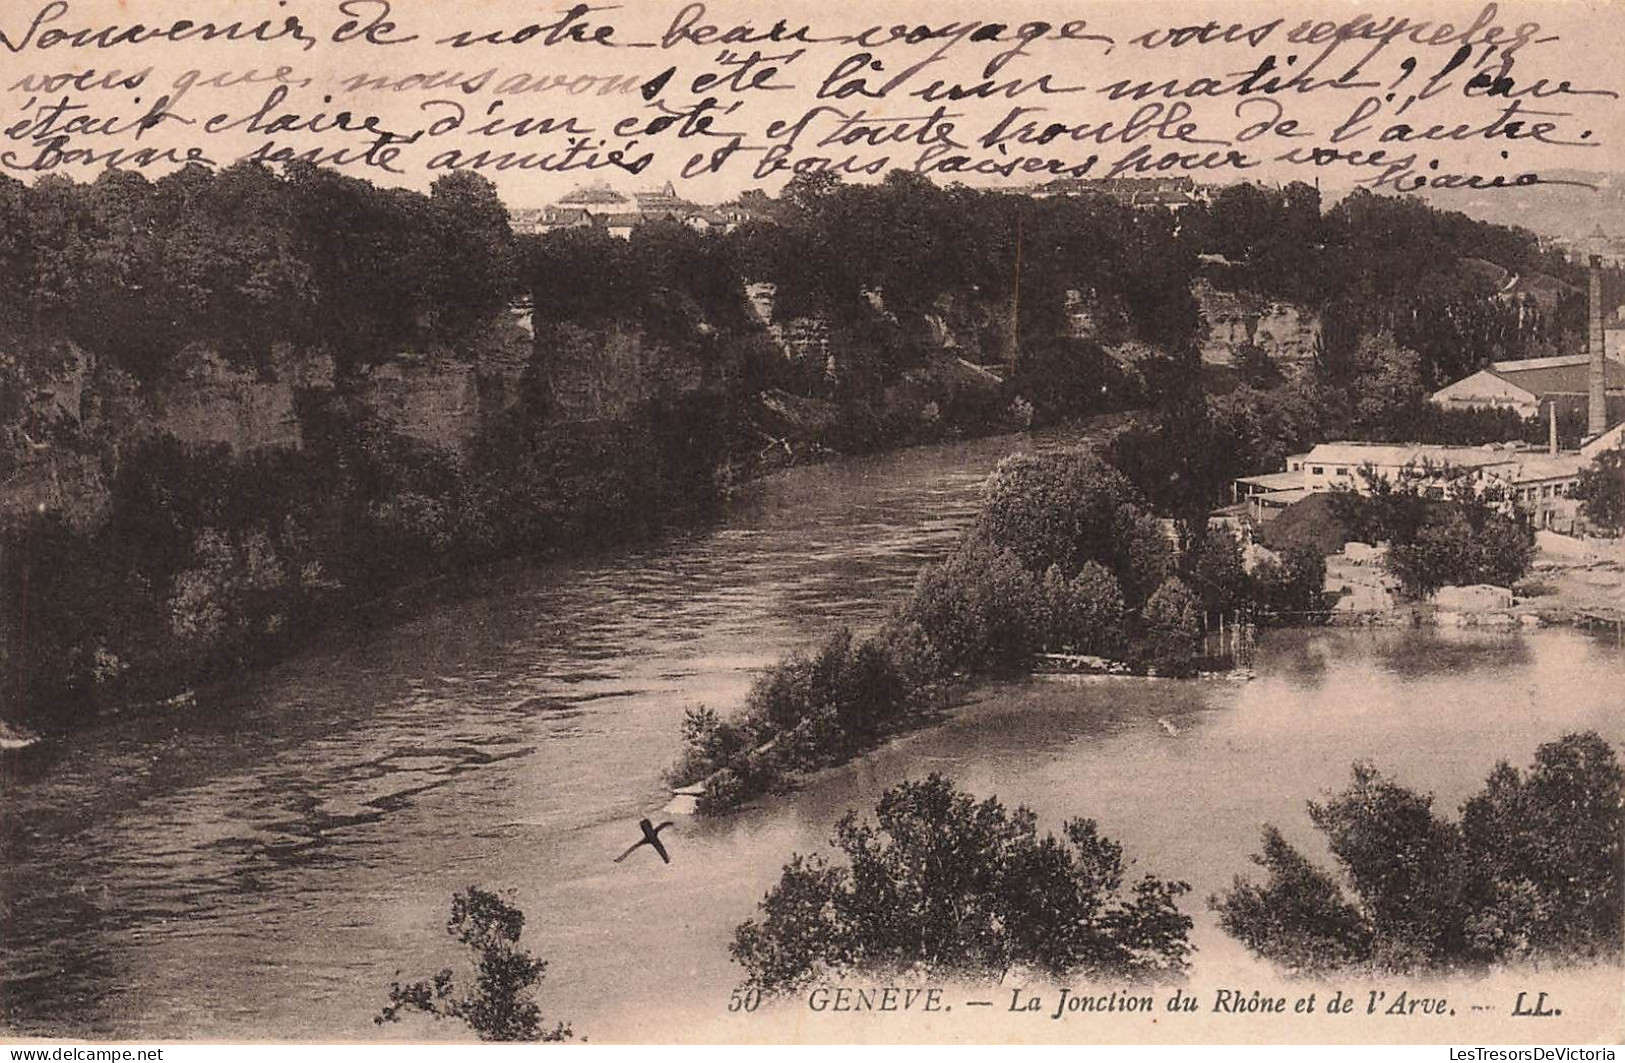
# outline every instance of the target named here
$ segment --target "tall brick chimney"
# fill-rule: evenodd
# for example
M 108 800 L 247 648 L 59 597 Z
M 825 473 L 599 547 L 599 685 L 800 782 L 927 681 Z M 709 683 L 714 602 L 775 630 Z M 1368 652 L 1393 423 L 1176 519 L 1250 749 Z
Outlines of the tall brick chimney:
M 1588 337 L 1589 369 L 1588 392 L 1588 436 L 1595 437 L 1607 430 L 1605 337 L 1601 275 L 1602 258 L 1594 253 L 1590 256 L 1589 285 L 1589 333 Z

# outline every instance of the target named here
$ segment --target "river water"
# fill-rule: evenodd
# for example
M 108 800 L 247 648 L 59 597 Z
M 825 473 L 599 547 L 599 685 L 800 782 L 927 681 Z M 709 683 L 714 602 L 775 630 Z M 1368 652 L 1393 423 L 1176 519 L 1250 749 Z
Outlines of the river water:
M 524 942 L 550 962 L 543 1009 L 597 1041 L 715 1036 L 737 973 L 725 945 L 792 852 L 820 848 L 836 819 L 905 776 L 939 769 L 970 789 L 1032 806 L 1046 823 L 1089 814 L 1147 870 L 1191 881 L 1199 970 L 1245 969 L 1248 960 L 1216 930 L 1204 899 L 1246 870 L 1264 821 L 1318 853 L 1302 802 L 1344 784 L 1352 759 L 1370 759 L 1454 810 L 1501 756 L 1525 764 L 1539 741 L 1585 727 L 1625 744 L 1625 654 L 1571 630 L 1505 634 L 1321 630 L 1271 633 L 1262 642 L 1255 681 L 1050 680 L 983 688 L 944 723 L 810 781 L 803 790 L 717 822 L 675 816 L 669 868 L 645 848 L 621 865 L 610 863 L 667 800 L 661 772 L 676 756 L 682 710 L 701 701 L 726 711 L 739 704 L 754 670 L 842 625 L 871 625 L 953 541 L 975 507 L 981 482 L 1005 454 L 1057 441 L 1011 436 L 790 471 L 757 484 L 720 525 L 631 553 L 567 565 L 514 565 L 483 575 L 427 615 L 302 656 L 171 715 L 115 721 L 8 761 L 4 793 L 0 1001 L 11 1032 L 129 1039 L 374 1039 L 372 1019 L 397 973 L 416 978 L 460 960 L 443 930 L 451 893 L 472 883 L 509 890 L 529 917 Z

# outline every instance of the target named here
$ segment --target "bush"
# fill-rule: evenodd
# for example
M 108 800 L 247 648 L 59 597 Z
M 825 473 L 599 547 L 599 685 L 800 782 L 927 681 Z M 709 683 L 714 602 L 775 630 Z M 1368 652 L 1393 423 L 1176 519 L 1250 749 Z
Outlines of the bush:
M 1582 509 L 1587 520 L 1602 528 L 1616 532 L 1625 531 L 1625 447 L 1616 447 L 1599 455 L 1594 462 L 1581 472 L 1580 478 L 1573 491 L 1573 497 L 1582 501 Z
M 703 705 L 686 711 L 682 727 L 684 753 L 668 774 L 677 785 L 706 784 L 698 806 L 703 815 L 721 812 L 778 787 L 790 772 L 814 769 L 837 761 L 873 743 L 934 702 L 940 668 L 932 648 L 915 625 L 894 622 L 873 638 L 857 640 L 844 628 L 828 638 L 814 656 L 792 655 L 757 676 L 740 716 L 730 722 Z
M 750 743 L 750 736 L 737 724 L 721 719 L 715 711 L 703 705 L 686 710 L 681 727 L 684 755 L 668 774 L 674 783 L 681 786 L 701 782 L 724 765 L 732 763 L 746 751 Z
M 1171 561 L 1167 544 L 1145 511 L 1143 499 L 1122 473 L 1088 450 L 1076 450 L 1034 457 L 1018 456 L 1004 460 L 989 483 L 983 507 L 970 537 L 995 549 L 1008 550 L 1029 573 L 1042 573 L 1054 564 L 1068 580 L 1088 561 L 1096 561 L 1112 572 L 1135 605 L 1166 575 L 1164 569 Z
M 1058 566 L 1052 566 L 1045 574 L 1041 587 L 1045 649 L 1055 652 L 1107 655 L 1117 652 L 1122 647 L 1125 606 L 1122 592 L 1115 577 L 1103 566 L 1093 561 L 1085 563 L 1071 580 L 1064 580 Z
M 1402 971 L 1459 951 L 1459 897 L 1462 867 L 1458 833 L 1454 825 L 1433 814 L 1431 796 L 1417 794 L 1387 779 L 1368 765 L 1355 765 L 1353 784 L 1342 794 L 1325 804 L 1309 803 L 1310 820 L 1327 838 L 1331 849 L 1350 882 L 1373 934 L 1379 965 Z
M 1205 614 L 1232 612 L 1240 602 L 1246 589 L 1247 574 L 1244 570 L 1241 545 L 1235 533 L 1223 526 L 1208 529 L 1201 541 L 1186 563 L 1189 581 L 1201 600 L 1201 608 Z
M 1267 615 L 1289 615 L 1301 619 L 1314 619 L 1322 614 L 1326 573 L 1326 560 L 1317 547 L 1307 543 L 1292 543 L 1283 550 L 1278 560 L 1262 559 L 1248 576 L 1247 596 L 1257 608 Z
M 1201 647 L 1200 600 L 1184 582 L 1175 577 L 1164 582 L 1150 598 L 1142 611 L 1143 632 L 1137 652 L 1146 664 L 1163 675 L 1186 676 L 1192 673 Z
M 1224 930 L 1259 955 L 1266 956 L 1293 974 L 1313 974 L 1345 968 L 1369 960 L 1374 935 L 1359 910 L 1345 899 L 1335 879 L 1290 846 L 1274 826 L 1264 827 L 1262 852 L 1250 858 L 1268 873 L 1267 885 L 1259 887 L 1238 879 L 1229 894 L 1213 902 Z
M 1534 556 L 1534 532 L 1527 522 L 1510 511 L 1498 489 L 1482 489 L 1464 471 L 1425 467 L 1402 470 L 1396 483 L 1365 470 L 1367 493 L 1343 491 L 1332 494 L 1332 508 L 1351 539 L 1373 543 L 1386 540 L 1390 543 L 1384 566 L 1400 583 L 1403 592 L 1413 598 L 1426 598 L 1442 587 L 1487 583 L 1509 587 L 1527 572 Z
M 1509 587 L 1527 573 L 1535 552 L 1533 530 L 1527 525 L 1498 513 L 1485 513 L 1476 522 L 1455 503 L 1446 503 L 1444 507 L 1429 514 L 1413 538 L 1392 543 L 1385 560 L 1386 569 L 1400 581 L 1401 588 L 1410 598 L 1426 598 L 1442 587 L 1487 584 Z
M 1225 930 L 1257 954 L 1291 971 L 1305 973 L 1361 966 L 1390 971 L 1473 966 L 1532 957 L 1565 962 L 1617 957 L 1622 951 L 1621 839 L 1625 834 L 1625 778 L 1613 748 L 1595 733 L 1585 731 L 1542 746 L 1525 776 L 1503 762 L 1490 775 L 1484 790 L 1465 804 L 1459 825 L 1434 814 L 1431 799 L 1393 783 L 1368 766 L 1356 764 L 1353 785 L 1326 805 L 1309 804 L 1310 820 L 1326 835 L 1342 873 L 1341 883 L 1290 846 L 1273 826 L 1264 828 L 1264 852 L 1253 859 L 1269 873 L 1263 887 L 1237 879 L 1231 890 L 1211 900 Z
M 1038 582 L 1014 552 L 974 539 L 963 544 L 947 562 L 924 570 L 903 615 L 920 626 L 940 655 L 945 668 L 958 671 L 1008 673 L 1025 668 L 1039 647 L 1041 598 Z
M 921 625 L 915 622 L 899 618 L 886 623 L 875 636 L 875 641 L 884 647 L 891 660 L 893 668 L 903 684 L 908 708 L 914 711 L 924 711 L 936 706 L 943 697 L 946 672 L 940 653 Z
M 1525 776 L 1503 762 L 1491 774 L 1484 791 L 1464 806 L 1461 828 L 1469 864 L 1467 929 L 1470 947 L 1478 953 L 1502 957 L 1557 954 L 1577 958 L 1617 955 L 1621 948 L 1622 920 L 1622 794 L 1625 778 L 1612 748 L 1595 733 L 1582 733 L 1542 746 Z
M 548 964 L 517 945 L 525 923 L 525 914 L 493 892 L 473 886 L 453 896 L 452 913 L 446 927 L 447 933 L 473 952 L 477 976 L 473 988 L 458 994 L 452 969 L 443 969 L 432 978 L 404 985 L 396 981 L 390 986 L 389 1002 L 373 1020 L 379 1024 L 398 1021 L 403 1011 L 418 1011 L 439 1019 L 456 1019 L 465 1023 L 484 1041 L 519 1042 L 562 1042 L 573 1036 L 570 1027 L 562 1022 L 544 1030 L 539 1007 L 530 991 L 541 982 Z
M 1012 966 L 1031 966 L 1055 977 L 1155 978 L 1181 975 L 1187 967 L 1189 920 L 1175 905 L 1188 886 L 1147 875 L 1125 890 L 1123 851 L 1086 819 L 1067 822 L 1063 839 L 1038 835 L 1036 817 L 1023 807 L 1009 813 L 994 797 L 980 802 L 936 774 L 921 782 L 905 782 L 881 795 L 874 825 L 850 813 L 838 824 L 833 844 L 847 860 L 843 865 L 795 854 L 760 905 L 762 918 L 739 925 L 730 952 L 747 972 L 747 985 L 772 993 L 791 991 L 814 980 L 854 972 L 935 974 L 939 972 L 996 980 Z

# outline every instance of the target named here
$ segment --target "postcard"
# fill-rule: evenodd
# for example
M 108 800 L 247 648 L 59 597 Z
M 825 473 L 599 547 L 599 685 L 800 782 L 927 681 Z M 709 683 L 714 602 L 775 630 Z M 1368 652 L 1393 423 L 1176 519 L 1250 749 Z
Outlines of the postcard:
M 1625 1035 L 1625 154 L 1625 6 L 1587 0 L 751 3 L 740 0 L 10 0 L 0 24 L 0 1036 L 13 1043 L 879 1043 L 1610 1045 Z

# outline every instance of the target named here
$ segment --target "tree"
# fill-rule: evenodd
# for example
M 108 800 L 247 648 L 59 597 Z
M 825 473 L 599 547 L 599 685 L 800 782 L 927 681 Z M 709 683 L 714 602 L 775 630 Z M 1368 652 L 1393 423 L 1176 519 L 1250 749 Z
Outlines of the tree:
M 1247 577 L 1247 596 L 1253 604 L 1267 614 L 1287 614 L 1302 617 L 1314 617 L 1322 613 L 1326 575 L 1326 559 L 1320 547 L 1308 542 L 1291 542 L 1281 551 L 1278 559 L 1263 558 Z
M 1247 574 L 1244 570 L 1241 545 L 1237 536 L 1228 528 L 1221 527 L 1209 530 L 1187 561 L 1188 576 L 1200 598 L 1204 614 L 1227 613 L 1233 610 L 1242 597 Z
M 1527 774 L 1500 763 L 1490 775 L 1483 790 L 1464 804 L 1459 824 L 1434 813 L 1431 797 L 1400 786 L 1367 765 L 1355 764 L 1353 784 L 1326 804 L 1309 803 L 1309 818 L 1326 837 L 1342 874 L 1334 877 L 1294 849 L 1274 826 L 1265 826 L 1263 852 L 1252 859 L 1269 873 L 1262 887 L 1237 878 L 1231 890 L 1210 900 L 1225 930 L 1259 955 L 1299 974 L 1362 966 L 1391 971 L 1477 966 L 1504 960 L 1539 958 L 1570 962 L 1619 957 L 1625 937 L 1621 892 L 1625 778 L 1614 749 L 1595 732 L 1582 732 L 1540 746 Z
M 1359 344 L 1355 356 L 1358 369 L 1351 387 L 1356 425 L 1366 433 L 1380 436 L 1415 419 L 1415 412 L 1425 401 L 1420 354 L 1396 343 L 1392 335 L 1385 331 L 1364 337 Z
M 518 281 L 516 246 L 507 210 L 488 178 L 461 170 L 438 178 L 432 184 L 426 219 L 438 253 L 425 262 L 424 292 L 442 319 L 443 327 L 455 337 L 502 308 L 517 293 Z
M 1170 577 L 1147 600 L 1142 612 L 1143 630 L 1141 652 L 1147 664 L 1166 675 L 1182 676 L 1192 673 L 1200 649 L 1202 633 L 1200 598 L 1178 577 Z
M 1462 865 L 1457 827 L 1433 813 L 1431 795 L 1419 794 L 1388 779 L 1369 764 L 1355 764 L 1351 786 L 1327 803 L 1309 802 L 1309 818 L 1323 834 L 1348 879 L 1376 939 L 1381 966 L 1406 970 L 1459 951 L 1461 912 L 1459 901 Z
M 1248 342 L 1237 347 L 1233 355 L 1233 366 L 1241 383 L 1258 390 L 1270 390 L 1286 382 L 1285 375 L 1266 351 L 1256 343 Z
M 573 1036 L 571 1028 L 563 1023 L 544 1029 L 539 1007 L 530 992 L 542 979 L 548 964 L 517 945 L 525 920 L 524 913 L 494 893 L 473 885 L 453 896 L 452 914 L 446 926 L 447 933 L 473 952 L 476 971 L 475 987 L 458 994 L 451 968 L 443 969 L 432 978 L 407 984 L 391 983 L 389 1001 L 375 1018 L 377 1024 L 398 1021 L 402 1011 L 418 1011 L 439 1019 L 457 1019 L 467 1024 L 483 1041 L 562 1042 Z
M 1030 572 L 1039 573 L 1056 564 L 1068 580 L 1088 561 L 1099 562 L 1116 577 L 1128 602 L 1137 606 L 1162 579 L 1172 561 L 1168 545 L 1145 512 L 1143 499 L 1120 471 L 1091 452 L 1079 450 L 1039 456 L 1015 456 L 1002 462 L 986 489 L 986 498 L 971 535 L 1014 554 Z
M 1532 767 L 1523 775 L 1503 761 L 1491 774 L 1483 792 L 1465 804 L 1461 826 L 1470 875 L 1466 893 L 1472 912 L 1465 925 L 1472 948 L 1492 957 L 1521 957 L 1541 954 L 1588 958 L 1618 955 L 1625 930 L 1621 876 L 1622 840 L 1625 836 L 1625 776 L 1612 748 L 1594 732 L 1567 735 L 1538 749 Z
M 1493 510 L 1486 501 L 1452 501 L 1429 506 L 1417 531 L 1409 537 L 1394 536 L 1384 564 L 1387 570 L 1399 580 L 1403 591 L 1413 598 L 1425 598 L 1442 587 L 1482 584 L 1509 586 L 1526 574 L 1534 553 L 1533 530 L 1525 524 Z
M 1364 494 L 1345 489 L 1332 495 L 1333 511 L 1351 540 L 1374 542 L 1387 539 L 1391 544 L 1384 563 L 1388 572 L 1399 580 L 1403 592 L 1413 598 L 1426 598 L 1442 587 L 1487 583 L 1508 587 L 1526 574 L 1534 556 L 1534 529 L 1507 504 L 1501 488 L 1482 485 L 1469 471 L 1426 465 L 1402 469 L 1396 481 L 1377 474 L 1368 466 L 1360 471 L 1368 486 Z
M 850 812 L 838 823 L 832 845 L 847 859 L 843 865 L 796 854 L 760 905 L 761 918 L 740 924 L 730 951 L 747 972 L 747 984 L 770 993 L 791 991 L 814 980 L 850 972 L 949 974 L 996 980 L 1012 966 L 1032 966 L 1054 977 L 1164 978 L 1181 976 L 1187 968 L 1189 920 L 1175 905 L 1188 885 L 1147 875 L 1126 888 L 1123 850 L 1084 818 L 1067 822 L 1062 838 L 1038 835 L 1036 815 L 1022 807 L 1009 812 L 993 797 L 980 802 L 935 773 L 922 782 L 904 782 L 881 795 L 873 824 Z
M 1058 565 L 1046 570 L 1042 584 L 1046 625 L 1046 645 L 1053 650 L 1105 655 L 1117 652 L 1123 644 L 1124 603 L 1122 591 L 1115 577 L 1102 565 L 1092 561 L 1085 563 L 1070 581 L 1062 579 Z
M 1580 500 L 1586 518 L 1595 524 L 1618 532 L 1625 529 L 1625 446 L 1618 446 L 1602 453 L 1582 471 L 1572 496 Z
M 1266 884 L 1259 887 L 1238 877 L 1229 894 L 1211 899 L 1210 905 L 1218 911 L 1222 928 L 1254 952 L 1271 959 L 1293 974 L 1311 974 L 1341 969 L 1370 959 L 1374 933 L 1360 911 L 1345 898 L 1337 881 L 1291 846 L 1276 827 L 1266 824 L 1263 833 L 1263 851 L 1250 858 L 1268 873 Z
M 946 668 L 971 671 L 1010 672 L 1024 669 L 1041 642 L 1038 580 L 1011 551 L 973 540 L 965 542 L 945 563 L 927 568 L 921 575 L 906 608 L 906 618 L 918 623 L 937 649 Z

